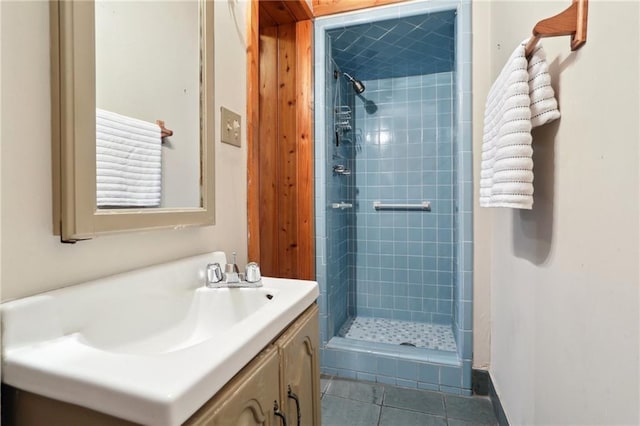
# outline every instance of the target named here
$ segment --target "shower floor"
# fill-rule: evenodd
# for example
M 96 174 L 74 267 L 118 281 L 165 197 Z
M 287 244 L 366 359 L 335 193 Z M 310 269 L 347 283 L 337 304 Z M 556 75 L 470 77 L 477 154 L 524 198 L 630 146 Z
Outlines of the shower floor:
M 398 345 L 403 345 L 453 352 L 457 350 L 456 344 L 451 327 L 446 325 L 413 322 L 389 319 L 362 317 L 354 317 L 347 320 L 340 330 L 339 335 L 346 338 L 365 341 Z

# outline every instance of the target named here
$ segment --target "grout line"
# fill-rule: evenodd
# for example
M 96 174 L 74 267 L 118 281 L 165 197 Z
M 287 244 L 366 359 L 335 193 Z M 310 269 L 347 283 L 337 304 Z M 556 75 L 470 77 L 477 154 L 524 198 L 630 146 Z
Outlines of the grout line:
M 382 417 L 382 410 L 384 405 L 384 401 L 386 396 L 386 387 L 384 386 L 382 386 L 382 395 L 379 411 L 377 426 L 380 426 L 380 424 Z
M 446 395 L 442 395 L 443 404 L 444 406 L 445 416 L 445 420 L 448 426 L 449 422 L 449 417 L 448 413 L 447 400 L 445 396 Z

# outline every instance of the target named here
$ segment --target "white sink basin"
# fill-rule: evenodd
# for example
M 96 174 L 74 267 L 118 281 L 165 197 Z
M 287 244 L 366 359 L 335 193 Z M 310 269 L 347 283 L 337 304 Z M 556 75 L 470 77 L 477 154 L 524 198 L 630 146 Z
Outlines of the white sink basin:
M 20 389 L 90 408 L 135 422 L 153 425 L 179 425 L 187 419 L 319 296 L 317 282 L 263 277 L 263 288 L 211 289 L 203 287 L 206 264 L 215 261 L 225 263 L 224 254 L 212 253 L 131 272 L 7 303 L 1 305 L 3 329 L 2 381 Z
M 130 312 L 124 312 L 120 309 L 103 311 L 101 315 L 88 322 L 85 328 L 78 333 L 78 339 L 82 343 L 104 351 L 137 354 L 160 354 L 180 350 L 199 344 L 208 339 L 221 338 L 233 327 L 268 304 L 275 304 L 278 300 L 274 298 L 281 291 L 276 287 L 272 286 L 265 288 L 241 288 L 235 289 L 223 288 L 214 290 L 206 288 L 201 288 L 157 303 L 155 315 L 140 315 L 140 306 L 130 307 Z

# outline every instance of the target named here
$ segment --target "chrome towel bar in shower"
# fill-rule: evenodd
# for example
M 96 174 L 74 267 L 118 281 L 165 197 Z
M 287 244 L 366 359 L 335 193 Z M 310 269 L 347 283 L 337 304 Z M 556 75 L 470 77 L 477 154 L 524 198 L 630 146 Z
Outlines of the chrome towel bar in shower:
M 384 204 L 378 201 L 373 201 L 373 208 L 376 210 L 396 210 L 417 211 L 415 210 L 422 211 L 431 211 L 430 201 L 423 201 L 418 204 Z

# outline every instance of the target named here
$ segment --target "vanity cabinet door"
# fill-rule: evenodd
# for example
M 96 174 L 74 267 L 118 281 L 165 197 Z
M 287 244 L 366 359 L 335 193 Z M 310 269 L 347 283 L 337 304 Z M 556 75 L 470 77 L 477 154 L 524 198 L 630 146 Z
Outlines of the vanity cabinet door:
M 280 404 L 279 369 L 279 360 L 277 350 L 272 347 L 267 349 L 255 358 L 218 393 L 186 422 L 185 425 L 194 426 L 252 426 L 256 425 L 273 426 L 279 426 L 284 424 L 276 414 L 274 403 Z
M 320 426 L 320 388 L 319 355 L 318 347 L 319 341 L 318 307 L 314 304 L 275 342 L 280 351 L 282 390 L 281 400 L 286 408 L 285 411 L 289 426 L 303 425 L 308 426 Z M 300 417 L 298 422 L 298 412 Z

